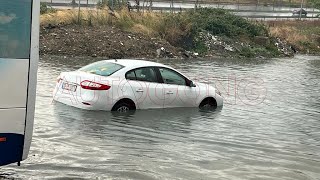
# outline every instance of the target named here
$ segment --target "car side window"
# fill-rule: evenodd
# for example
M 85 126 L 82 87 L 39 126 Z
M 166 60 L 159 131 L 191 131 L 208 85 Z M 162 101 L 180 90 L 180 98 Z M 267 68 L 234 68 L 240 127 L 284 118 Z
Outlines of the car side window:
M 130 71 L 126 74 L 126 79 L 133 80 L 143 81 L 152 82 L 158 82 L 155 70 L 151 67 L 143 67 L 145 68 L 140 68 Z
M 130 71 L 127 73 L 126 74 L 126 79 L 131 80 L 136 80 L 136 77 L 134 71 L 132 71 L 134 70 Z
M 186 79 L 178 73 L 170 69 L 164 68 L 159 68 L 160 73 L 162 77 L 164 83 L 169 84 L 182 85 L 186 85 Z

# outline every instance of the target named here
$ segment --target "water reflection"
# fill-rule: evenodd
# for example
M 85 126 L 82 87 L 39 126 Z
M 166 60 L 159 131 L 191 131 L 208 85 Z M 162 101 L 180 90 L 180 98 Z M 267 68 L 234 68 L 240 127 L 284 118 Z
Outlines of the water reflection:
M 215 117 L 218 116 L 222 108 L 218 108 L 212 111 L 204 111 L 197 108 L 182 108 L 164 109 L 142 110 L 132 111 L 128 113 L 109 112 L 97 111 L 88 111 L 75 108 L 59 103 L 54 103 L 54 118 L 64 127 L 68 129 L 74 129 L 85 134 L 89 134 L 103 138 L 104 134 L 109 134 L 108 125 L 115 125 L 121 128 L 123 133 L 128 133 L 127 136 L 132 136 L 132 133 L 140 133 L 137 131 L 142 131 L 146 130 L 151 132 L 155 131 L 159 131 L 163 134 L 174 133 L 185 134 L 190 133 L 188 129 L 191 125 L 193 120 L 204 118 L 214 121 Z M 157 136 L 161 136 L 159 133 Z M 124 129 L 129 128 L 131 129 Z

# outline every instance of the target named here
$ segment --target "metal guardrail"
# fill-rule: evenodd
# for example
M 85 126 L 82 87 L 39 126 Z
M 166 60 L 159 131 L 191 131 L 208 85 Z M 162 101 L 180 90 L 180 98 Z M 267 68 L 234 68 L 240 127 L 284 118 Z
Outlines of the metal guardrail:
M 262 2 L 257 3 L 249 2 L 241 2 L 240 0 L 227 2 L 229 1 L 225 0 L 172 0 L 152 0 L 152 3 L 166 3 L 171 4 L 169 3 L 177 4 L 175 3 L 194 4 L 199 4 L 197 5 L 207 4 L 226 5 L 234 5 L 245 6 L 250 5 L 255 6 L 284 7 L 296 8 L 300 8 L 300 3 L 287 2 L 275 0 L 270 0 Z M 40 0 L 41 2 L 54 3 L 59 2 L 70 3 L 73 1 L 71 0 Z M 81 5 L 82 4 L 98 4 L 96 3 L 100 1 L 98 0 L 80 0 Z M 306 1 L 303 5 L 303 7 L 309 8 L 313 8 L 311 4 Z M 145 3 L 150 3 L 150 0 L 144 0 Z M 136 0 L 127 0 L 130 2 L 134 2 Z M 75 0 L 76 4 L 80 1 L 79 0 Z M 144 1 L 140 0 L 141 5 Z M 116 2 L 116 0 L 112 1 Z
M 271 18 L 275 19 L 279 18 L 286 19 L 296 19 L 300 17 L 298 16 L 283 16 L 265 15 L 256 15 L 252 14 L 248 15 L 237 14 L 238 16 L 250 18 L 264 18 L 269 19 Z M 152 7 L 150 8 L 144 8 L 146 9 L 154 11 L 162 11 L 166 12 L 173 11 L 175 12 L 184 11 L 192 8 L 188 8 L 170 7 Z M 247 11 L 243 10 L 241 11 L 233 10 L 229 10 L 234 13 L 241 12 L 250 12 L 255 13 L 253 12 L 260 13 L 292 13 L 292 11 L 252 11 Z M 320 17 L 312 16 L 302 16 L 303 19 L 317 19 Z M 137 9 L 136 5 L 131 8 L 133 9 Z M 311 14 L 314 12 L 307 12 Z M 140 8 L 141 11 L 142 9 L 142 7 L 138 7 Z M 316 14 L 317 13 L 313 14 L 316 15 Z
M 78 6 L 77 2 L 76 4 L 68 3 L 58 3 L 60 2 L 56 3 L 54 2 L 52 3 L 47 3 L 47 5 L 55 7 L 63 6 L 66 7 L 70 7 L 70 8 L 74 7 L 78 7 Z M 95 7 L 98 5 L 94 4 L 80 4 L 80 7 Z
M 259 15 L 247 16 L 244 15 L 240 17 L 251 18 L 266 19 L 299 19 L 299 16 L 267 16 Z M 319 17 L 303 17 L 302 15 L 301 19 L 319 19 Z
M 300 3 L 286 2 L 282 1 L 280 2 L 276 0 L 268 0 L 268 2 L 261 2 L 260 0 L 260 3 L 244 2 L 240 2 L 240 0 L 229 2 L 221 0 L 174 0 L 174 3 L 188 3 L 197 4 L 195 3 L 202 4 L 211 4 L 230 5 L 250 5 L 265 6 L 269 6 L 282 7 L 286 6 L 287 7 L 294 7 L 298 8 L 302 5 Z M 151 0 L 154 2 L 164 2 L 169 3 L 173 1 L 169 0 Z M 309 6 L 311 5 L 307 3 L 303 3 L 303 5 L 304 7 Z
M 295 19 L 300 18 L 297 16 L 288 16 L 289 13 L 292 13 L 292 11 L 286 10 L 270 10 L 248 9 L 227 9 L 230 11 L 234 13 L 239 16 L 246 18 L 257 19 Z M 175 6 L 167 7 L 159 7 L 155 6 L 147 7 L 139 6 L 139 10 L 148 10 L 162 12 L 181 12 L 189 9 L 193 9 L 195 7 L 188 6 L 190 7 L 179 7 Z M 63 9 L 77 8 L 79 7 L 77 3 L 72 5 L 71 0 L 70 1 L 70 3 L 66 3 L 61 1 L 59 2 L 53 2 L 55 1 L 51 2 L 47 2 L 48 5 L 57 8 L 65 8 Z M 318 19 L 320 18 L 315 16 L 319 13 L 320 13 L 317 9 L 317 11 L 312 10 L 314 11 L 308 11 L 309 16 L 303 16 L 302 19 Z M 82 7 L 96 8 L 97 5 L 92 3 L 81 3 L 85 1 L 81 1 L 80 6 L 80 7 L 84 8 Z M 279 14 L 283 13 L 285 15 L 259 15 L 259 13 L 273 14 Z M 133 10 L 137 10 L 138 6 L 131 6 L 129 7 Z M 156 2 L 162 2 L 166 3 L 167 2 L 161 1 L 153 1 Z M 250 14 L 245 14 L 248 13 Z M 253 14 L 256 13 L 258 14 Z

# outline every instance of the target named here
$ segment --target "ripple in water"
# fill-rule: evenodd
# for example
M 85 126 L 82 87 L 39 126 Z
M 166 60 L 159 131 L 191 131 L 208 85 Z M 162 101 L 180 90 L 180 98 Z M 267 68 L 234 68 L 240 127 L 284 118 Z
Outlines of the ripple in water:
M 159 60 L 159 62 L 172 66 L 195 80 L 209 83 L 216 86 L 223 94 L 226 103 L 223 108 L 219 108 L 211 112 L 203 112 L 196 108 L 183 108 L 156 110 L 142 110 L 123 115 L 115 113 L 87 111 L 52 102 L 51 94 L 56 78 L 61 71 L 67 71 L 76 69 L 97 59 L 78 58 L 68 59 L 61 57 L 45 57 L 41 59 L 39 68 L 35 126 L 32 146 L 29 158 L 23 162 L 21 168 L 14 165 L 5 166 L 0 169 L 0 179 L 39 179 L 44 177 L 51 179 L 303 179 L 318 179 L 320 175 L 320 88 L 320 57 L 298 56 L 292 59 L 252 60 L 229 60 L 225 59 L 205 60 Z

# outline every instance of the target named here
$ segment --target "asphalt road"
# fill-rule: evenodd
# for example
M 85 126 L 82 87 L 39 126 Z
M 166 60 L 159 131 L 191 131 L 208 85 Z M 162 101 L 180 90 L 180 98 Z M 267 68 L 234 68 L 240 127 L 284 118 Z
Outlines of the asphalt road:
M 260 6 L 252 5 L 232 5 L 210 4 L 201 4 L 201 7 L 205 7 L 220 8 L 228 9 L 232 11 L 237 15 L 244 17 L 255 18 L 269 18 L 267 19 L 274 18 L 298 18 L 299 15 L 293 17 L 292 11 L 298 8 L 286 7 Z M 171 8 L 170 2 L 153 2 L 152 9 L 159 11 L 170 11 L 172 7 L 175 11 L 179 11 L 185 9 L 190 9 L 195 7 L 195 5 L 190 3 L 175 2 Z M 45 2 L 52 3 L 53 8 L 68 9 L 72 8 L 71 4 L 71 0 L 42 0 L 40 1 Z M 311 18 L 315 16 L 320 13 L 320 10 L 311 8 L 305 8 L 308 12 L 307 17 Z M 88 0 L 88 4 L 92 7 L 99 1 L 97 0 Z M 82 7 L 86 6 L 87 0 L 79 0 Z M 130 1 L 130 5 L 135 5 L 134 1 Z M 144 4 L 144 6 L 148 6 L 150 4 Z M 143 6 L 142 2 L 139 6 Z

